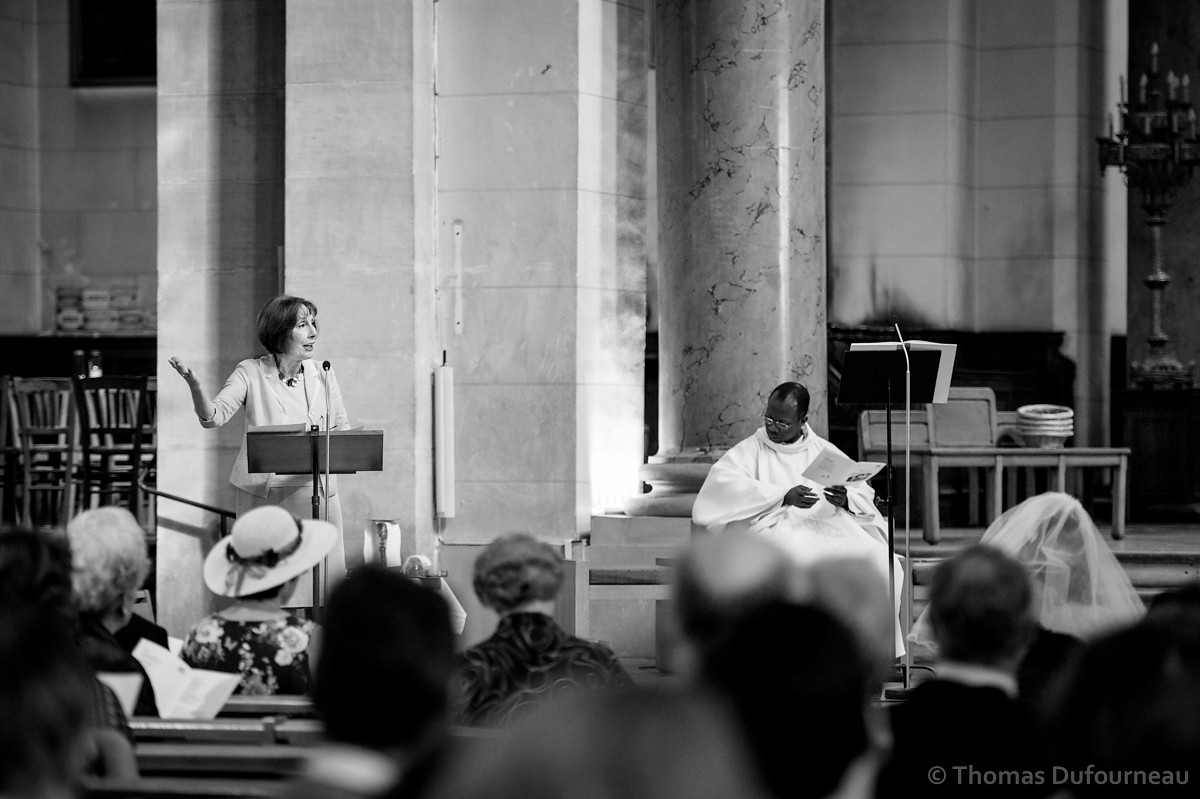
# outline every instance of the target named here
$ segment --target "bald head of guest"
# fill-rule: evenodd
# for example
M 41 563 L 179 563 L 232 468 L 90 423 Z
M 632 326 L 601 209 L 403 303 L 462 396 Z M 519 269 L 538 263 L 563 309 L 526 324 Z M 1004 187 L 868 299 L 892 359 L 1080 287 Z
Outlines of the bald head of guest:
M 732 621 L 748 609 L 770 601 L 798 600 L 810 592 L 806 573 L 773 543 L 758 535 L 745 532 L 727 532 L 697 538 L 683 552 L 678 562 L 673 590 L 673 624 L 675 636 L 671 650 L 671 669 L 685 675 L 694 674 L 704 651 L 711 643 L 723 635 Z
M 802 434 L 808 417 L 810 398 L 808 390 L 803 386 L 794 382 L 785 382 L 776 387 L 769 396 L 764 417 L 764 424 L 768 438 L 775 443 L 792 443 L 798 440 Z

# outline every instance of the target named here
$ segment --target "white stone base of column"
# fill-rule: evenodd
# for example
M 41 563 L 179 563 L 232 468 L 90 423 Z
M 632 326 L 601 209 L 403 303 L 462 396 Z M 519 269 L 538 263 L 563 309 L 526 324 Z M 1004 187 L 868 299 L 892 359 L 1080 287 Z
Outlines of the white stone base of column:
M 638 472 L 639 479 L 651 487 L 651 492 L 630 498 L 625 505 L 625 514 L 631 516 L 690 517 L 695 499 L 713 463 L 722 453 L 706 453 L 702 454 L 673 456 L 671 460 L 663 462 L 652 462 L 642 465 Z

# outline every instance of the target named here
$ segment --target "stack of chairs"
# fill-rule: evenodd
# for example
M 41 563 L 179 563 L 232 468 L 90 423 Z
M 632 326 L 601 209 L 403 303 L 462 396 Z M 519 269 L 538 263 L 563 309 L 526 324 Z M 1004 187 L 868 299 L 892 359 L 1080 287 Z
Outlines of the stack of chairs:
M 147 528 L 152 528 L 151 503 L 139 489 L 139 476 L 153 472 L 156 444 L 153 382 L 146 376 L 114 377 L 3 377 L 0 384 L 0 519 L 31 527 L 61 527 L 76 511 L 101 505 L 119 505 L 129 508 Z
M 149 423 L 147 377 L 143 376 L 77 377 L 73 379 L 74 399 L 78 417 L 80 506 L 85 509 L 102 505 L 119 505 L 129 508 L 139 519 L 142 515 L 138 483 L 142 468 Z
M 12 377 L 5 380 L 9 402 L 9 420 L 19 454 L 16 467 L 21 476 L 18 522 L 29 527 L 64 525 L 74 507 L 77 430 L 70 378 L 32 378 Z

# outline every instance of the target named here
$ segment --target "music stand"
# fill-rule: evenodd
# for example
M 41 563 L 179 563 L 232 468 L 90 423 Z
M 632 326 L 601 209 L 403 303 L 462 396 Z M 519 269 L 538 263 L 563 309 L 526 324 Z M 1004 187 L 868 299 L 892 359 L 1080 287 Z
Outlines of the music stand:
M 889 603 L 895 600 L 895 534 L 892 451 L 892 404 L 902 399 L 906 412 L 905 420 L 906 442 L 905 458 L 906 518 L 905 522 L 904 573 L 907 590 L 903 604 L 906 634 L 911 627 L 912 575 L 910 551 L 909 502 L 907 495 L 911 482 L 909 471 L 910 417 L 912 403 L 945 402 L 955 346 L 920 342 L 885 342 L 851 346 L 844 356 L 837 404 L 885 405 L 886 438 L 885 495 L 882 500 L 887 510 Z M 910 688 L 911 648 L 906 642 L 904 661 L 900 667 L 904 689 Z M 925 346 L 919 349 L 913 348 L 914 343 Z
M 249 473 L 272 473 L 286 475 L 307 474 L 313 480 L 312 518 L 320 520 L 320 462 L 326 462 L 325 474 L 348 474 L 360 471 L 380 471 L 383 467 L 383 431 L 362 429 L 322 431 L 318 424 L 307 428 L 300 424 L 251 428 L 246 433 L 248 469 Z M 322 561 L 313 570 L 313 598 L 314 610 L 324 603 L 321 589 Z

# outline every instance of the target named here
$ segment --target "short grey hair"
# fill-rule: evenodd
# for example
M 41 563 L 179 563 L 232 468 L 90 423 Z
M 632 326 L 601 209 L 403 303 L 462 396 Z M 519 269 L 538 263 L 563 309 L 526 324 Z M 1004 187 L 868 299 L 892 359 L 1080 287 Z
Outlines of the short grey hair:
M 132 598 L 144 583 L 150 567 L 144 532 L 133 515 L 125 508 L 110 506 L 85 511 L 73 518 L 66 527 L 72 553 L 72 584 L 80 612 L 86 614 L 104 614 Z

